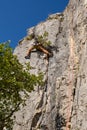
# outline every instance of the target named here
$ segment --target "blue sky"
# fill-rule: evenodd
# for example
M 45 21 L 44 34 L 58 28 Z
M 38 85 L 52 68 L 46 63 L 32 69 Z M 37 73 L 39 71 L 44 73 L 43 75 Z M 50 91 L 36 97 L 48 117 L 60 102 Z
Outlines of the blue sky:
M 0 43 L 3 42 L 10 40 L 11 40 L 11 45 L 13 48 L 17 45 L 19 40 L 23 38 L 27 34 L 26 30 L 31 27 L 36 25 L 40 22 L 45 20 L 48 16 L 49 15 L 54 13 L 61 12 L 64 10 L 67 5 L 69 1 L 70 0 L 0 0 Z

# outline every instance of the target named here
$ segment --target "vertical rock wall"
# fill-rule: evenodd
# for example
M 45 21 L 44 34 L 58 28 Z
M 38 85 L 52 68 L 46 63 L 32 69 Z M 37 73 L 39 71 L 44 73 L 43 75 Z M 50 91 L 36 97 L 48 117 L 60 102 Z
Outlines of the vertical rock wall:
M 43 86 L 35 87 L 35 91 L 31 93 L 29 97 L 26 102 L 26 106 L 25 107 L 21 107 L 19 111 L 15 113 L 16 118 L 15 119 L 14 126 L 13 130 L 71 130 L 87 130 L 87 126 L 86 124 L 87 118 L 86 114 L 87 102 L 87 94 L 86 96 L 87 90 L 87 75 L 86 68 L 87 64 L 86 60 L 87 56 L 87 6 L 87 0 L 71 0 L 68 6 L 64 12 L 64 13 L 59 14 L 59 13 L 51 15 L 48 18 L 45 22 L 40 23 L 36 26 L 28 30 L 28 32 L 27 36 L 22 39 L 19 43 L 14 52 L 18 57 L 19 61 L 24 65 L 29 62 L 33 68 L 30 73 L 38 74 L 38 72 L 43 72 L 44 74 L 44 79 L 45 85 Z M 30 59 L 25 60 L 27 59 L 24 58 L 26 54 L 27 49 L 34 43 L 35 39 L 29 40 L 29 35 L 34 34 L 35 36 L 44 34 L 45 31 L 48 32 L 48 40 L 50 40 L 52 44 L 51 43 L 51 48 L 50 48 L 53 53 L 53 57 L 50 57 L 48 60 L 44 58 L 46 54 L 43 54 L 43 52 L 36 51 L 32 51 Z

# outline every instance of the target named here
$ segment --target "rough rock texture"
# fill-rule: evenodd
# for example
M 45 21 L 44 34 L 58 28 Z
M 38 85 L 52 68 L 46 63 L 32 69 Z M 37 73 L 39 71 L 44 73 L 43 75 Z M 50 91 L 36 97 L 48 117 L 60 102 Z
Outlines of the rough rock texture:
M 38 74 L 38 72 L 43 72 L 44 74 L 44 79 L 45 85 L 43 86 L 35 87 L 35 91 L 31 93 L 29 97 L 26 102 L 26 106 L 25 107 L 21 107 L 19 111 L 15 113 L 16 119 L 15 117 L 15 122 L 13 130 L 87 130 L 87 68 L 86 70 L 87 62 L 87 0 L 70 0 L 70 1 L 67 7 L 63 13 L 59 14 L 59 13 L 49 16 L 47 20 L 44 22 L 40 23 L 36 26 L 29 29 L 28 32 L 27 36 L 22 39 L 19 43 L 14 52 L 18 57 L 19 61 L 24 65 L 29 62 L 33 68 L 30 73 Z M 23 58 L 25 57 L 27 49 L 31 46 L 35 39 L 29 40 L 27 37 L 33 33 L 36 36 L 44 34 L 45 31 L 49 33 L 48 38 L 52 43 L 50 48 L 53 53 L 53 57 L 50 57 L 48 60 L 43 58 L 46 55 L 41 52 L 37 51 L 32 51 L 30 59 L 25 60 L 27 59 Z

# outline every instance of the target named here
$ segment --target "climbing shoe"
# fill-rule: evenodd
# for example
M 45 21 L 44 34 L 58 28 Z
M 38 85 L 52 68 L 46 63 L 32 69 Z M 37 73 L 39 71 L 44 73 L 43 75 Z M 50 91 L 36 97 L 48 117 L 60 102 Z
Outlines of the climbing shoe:
M 49 53 L 49 57 L 53 57 L 53 53 L 51 53 L 53 52 Z
M 30 59 L 30 56 L 28 55 L 24 57 L 26 58 L 24 59 Z

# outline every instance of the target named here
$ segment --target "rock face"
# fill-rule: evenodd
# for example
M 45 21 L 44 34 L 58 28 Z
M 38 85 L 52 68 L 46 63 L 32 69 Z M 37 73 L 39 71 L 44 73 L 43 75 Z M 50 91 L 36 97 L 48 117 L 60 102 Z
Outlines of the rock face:
M 24 65 L 29 62 L 33 68 L 30 73 L 38 74 L 38 72 L 43 72 L 44 74 L 44 79 L 45 85 L 43 86 L 35 87 L 35 91 L 31 93 L 29 97 L 26 102 L 26 106 L 22 107 L 21 107 L 19 111 L 15 113 L 16 118 L 15 119 L 13 130 L 87 130 L 87 68 L 86 70 L 87 62 L 87 0 L 70 0 L 70 1 L 67 7 L 63 13 L 50 15 L 46 21 L 38 24 L 38 25 L 29 29 L 28 32 L 27 36 L 22 39 L 19 43 L 14 52 L 18 57 L 19 61 Z M 50 48 L 53 53 L 53 57 L 48 58 L 50 59 L 45 59 L 45 54 L 43 54 L 43 52 L 36 51 L 32 51 L 30 59 L 26 59 L 24 58 L 26 54 L 27 49 L 34 43 L 35 39 L 36 38 L 29 39 L 29 35 L 30 37 L 32 33 L 36 36 L 40 35 L 39 36 L 44 34 L 44 32 L 48 32 L 48 40 L 50 40 L 52 44 L 51 43 L 51 48 Z

